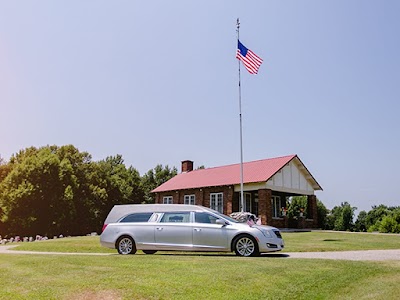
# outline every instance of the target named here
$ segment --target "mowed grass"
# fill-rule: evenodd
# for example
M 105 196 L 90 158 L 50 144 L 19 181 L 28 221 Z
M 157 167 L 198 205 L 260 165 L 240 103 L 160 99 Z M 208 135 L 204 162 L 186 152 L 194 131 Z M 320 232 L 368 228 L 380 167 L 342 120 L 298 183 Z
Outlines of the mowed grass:
M 337 232 L 316 231 L 314 232 L 300 232 L 282 233 L 285 243 L 285 247 L 284 252 L 310 252 L 364 250 L 400 249 L 400 234 L 395 234 L 391 235 L 385 234 L 363 233 Z M 101 247 L 99 237 L 87 236 L 89 237 L 76 237 L 59 239 L 28 243 L 17 243 L 18 247 L 14 250 L 44 251 L 49 252 L 63 252 L 86 253 L 116 253 L 116 250 Z
M 32 242 L 15 243 L 14 245 L 18 245 L 14 250 L 32 251 L 47 252 L 55 252 L 78 253 L 116 253 L 116 250 L 105 248 L 100 245 L 100 240 L 99 236 L 84 236 L 80 237 L 69 237 L 42 241 Z
M 0 255 L 0 299 L 217 299 L 397 299 L 400 294 L 400 261 L 382 262 L 370 262 L 280 258 L 264 256 L 252 258 L 218 255 L 177 254 L 145 255 L 138 251 L 137 255 L 122 256 L 118 255 L 96 256 L 37 255 L 5 254 Z
M 146 255 L 139 251 L 134 255 L 124 256 L 116 254 L 116 250 L 100 247 L 99 237 L 73 237 L 32 243 L 19 243 L 17 249 L 22 250 L 79 253 L 108 253 L 112 255 L 100 256 L 76 255 L 0 254 L 0 299 L 178 299 L 397 299 L 400 294 L 400 261 L 385 261 L 381 262 L 308 259 L 294 259 L 278 255 L 264 255 L 260 257 L 248 258 L 237 257 L 232 253 L 159 252 L 154 255 Z M 286 243 L 285 252 L 296 251 L 327 251 L 400 248 L 400 235 L 361 234 L 338 232 L 309 232 L 307 233 L 282 233 Z
M 396 249 L 400 249 L 400 234 L 361 233 L 349 232 L 316 231 L 315 231 L 310 232 L 293 232 L 289 233 L 283 232 L 282 236 L 285 242 L 285 252 L 315 252 L 338 251 L 365 250 L 375 250 Z

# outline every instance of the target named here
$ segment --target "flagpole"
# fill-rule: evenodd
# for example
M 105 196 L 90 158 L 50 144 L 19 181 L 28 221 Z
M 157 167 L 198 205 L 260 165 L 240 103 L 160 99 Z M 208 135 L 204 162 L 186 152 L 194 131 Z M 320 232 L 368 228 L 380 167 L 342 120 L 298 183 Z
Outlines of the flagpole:
M 240 207 L 241 212 L 244 212 L 244 202 L 243 181 L 243 156 L 242 135 L 242 120 L 241 99 L 241 86 L 240 65 L 240 60 L 238 60 L 238 67 L 239 83 L 238 88 L 239 86 L 239 109 L 240 129 L 240 160 L 241 158 L 240 165 L 240 192 L 241 200 L 240 204 L 241 208 Z M 239 42 L 239 31 L 240 25 L 239 18 L 237 18 L 237 39 Z

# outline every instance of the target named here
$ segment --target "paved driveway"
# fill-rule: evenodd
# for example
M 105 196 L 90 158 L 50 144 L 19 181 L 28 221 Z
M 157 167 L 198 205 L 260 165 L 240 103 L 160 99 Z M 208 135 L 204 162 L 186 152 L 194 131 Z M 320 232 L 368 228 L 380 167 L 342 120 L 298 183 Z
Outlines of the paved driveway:
M 343 251 L 321 252 L 302 252 L 284 253 L 280 253 L 280 255 L 290 258 L 309 258 L 326 259 L 347 260 L 370 261 L 395 260 L 400 260 L 400 248 L 395 250 L 375 250 L 353 251 Z
M 354 251 L 343 251 L 321 252 L 290 252 L 288 253 L 282 252 L 266 254 L 262 255 L 265 257 L 284 258 L 300 258 L 323 259 L 349 260 L 368 261 L 396 260 L 400 260 L 400 248 L 395 250 L 376 250 Z M 117 255 L 112 253 L 71 253 L 49 252 L 23 251 L 14 250 L 12 249 L 18 245 L 8 245 L 6 246 L 0 246 L 0 254 L 28 254 L 51 255 L 94 255 L 98 256 L 111 255 Z

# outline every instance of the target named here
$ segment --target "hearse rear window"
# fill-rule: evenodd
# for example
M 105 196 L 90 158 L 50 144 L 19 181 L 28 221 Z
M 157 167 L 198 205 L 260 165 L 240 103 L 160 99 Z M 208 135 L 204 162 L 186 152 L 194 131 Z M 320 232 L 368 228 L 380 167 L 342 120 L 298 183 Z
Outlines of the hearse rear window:
M 153 213 L 134 213 L 129 215 L 128 215 L 122 218 L 122 219 L 119 221 L 124 223 L 127 222 L 148 222 Z

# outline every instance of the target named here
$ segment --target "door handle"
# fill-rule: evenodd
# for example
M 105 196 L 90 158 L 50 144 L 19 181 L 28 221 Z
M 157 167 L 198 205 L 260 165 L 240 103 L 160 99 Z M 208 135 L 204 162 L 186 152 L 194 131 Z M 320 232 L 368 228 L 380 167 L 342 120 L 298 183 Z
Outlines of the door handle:
M 202 230 L 199 228 L 195 228 L 193 229 L 197 232 L 200 232 Z
M 161 227 L 156 228 L 157 230 L 162 231 L 164 229 Z

